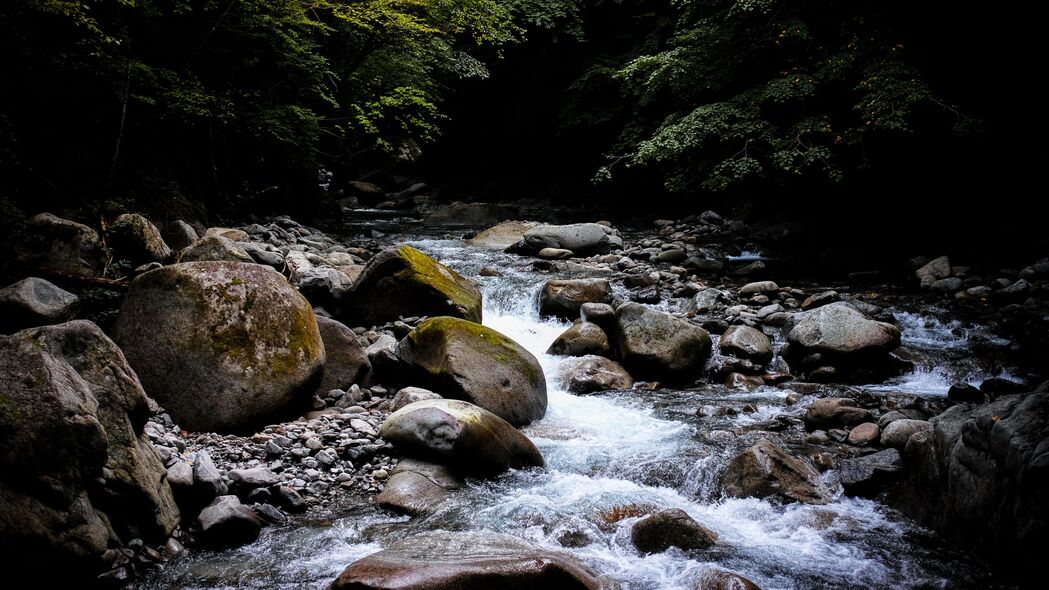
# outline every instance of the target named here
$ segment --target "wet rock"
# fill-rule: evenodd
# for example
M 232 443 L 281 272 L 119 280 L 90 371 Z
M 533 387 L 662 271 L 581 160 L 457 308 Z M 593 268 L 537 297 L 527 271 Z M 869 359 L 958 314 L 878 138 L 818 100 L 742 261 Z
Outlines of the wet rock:
M 581 321 L 592 323 L 600 327 L 606 334 L 610 336 L 614 334 L 615 326 L 615 310 L 611 305 L 603 303 L 583 303 L 579 309 Z
M 508 221 L 486 229 L 467 241 L 470 245 L 501 250 L 523 240 L 525 232 L 533 228 L 538 224 L 534 222 Z
M 778 291 L 779 287 L 774 281 L 759 281 L 747 284 L 739 289 L 738 293 L 741 297 L 759 294 L 770 293 Z
M 709 287 L 699 291 L 694 295 L 689 303 L 689 310 L 698 314 L 705 314 L 724 306 L 724 304 L 729 300 L 724 291 Z
M 721 352 L 760 363 L 766 363 L 771 360 L 773 353 L 772 344 L 769 338 L 759 330 L 746 326 L 737 325 L 729 327 L 719 339 L 719 344 Z
M 558 317 L 570 320 L 574 320 L 580 316 L 580 307 L 586 303 L 600 303 L 607 304 L 612 302 L 612 293 L 610 284 L 607 279 L 569 279 L 567 280 L 551 280 L 546 283 L 540 293 L 540 299 L 539 310 L 541 315 Z
M 451 492 L 464 486 L 464 481 L 446 466 L 412 459 L 402 459 L 392 472 L 383 490 L 376 499 L 377 504 L 382 508 L 403 514 L 416 515 L 430 512 L 447 498 Z
M 564 386 L 570 393 L 583 394 L 614 390 L 628 390 L 632 387 L 634 382 L 631 376 L 619 363 L 603 357 L 591 357 L 567 362 L 562 367 L 566 382 Z
M 418 250 L 405 244 L 381 252 L 369 260 L 351 292 L 342 299 L 339 317 L 354 325 L 373 326 L 396 320 L 403 316 L 451 316 L 481 323 L 482 294 L 474 283 Z
M 567 356 L 607 355 L 610 349 L 608 337 L 602 329 L 594 324 L 586 322 L 578 322 L 559 335 L 547 350 L 547 354 Z
M 316 391 L 322 394 L 334 389 L 348 389 L 352 384 L 361 382 L 371 373 L 371 365 L 365 352 L 358 342 L 353 330 L 339 322 L 331 319 L 318 316 L 316 321 L 325 352 L 325 359 L 322 378 Z
M 704 549 L 716 544 L 718 537 L 714 532 L 697 522 L 681 509 L 672 509 L 662 511 L 644 518 L 634 524 L 631 530 L 631 540 L 635 547 L 643 553 L 656 553 L 665 551 L 671 547 L 677 547 L 684 550 Z
M 325 358 L 324 350 L 313 311 L 308 302 L 277 272 L 261 265 L 223 262 L 198 262 L 172 265 L 140 275 L 132 283 L 112 332 L 150 395 L 159 401 L 186 429 L 228 431 L 252 427 L 280 415 L 293 413 L 307 403 L 316 387 Z
M 542 455 L 529 439 L 504 420 L 480 407 L 458 400 L 427 400 L 410 404 L 387 417 L 380 430 L 381 437 L 407 456 L 451 466 L 459 472 L 483 476 L 495 475 L 512 468 L 524 468 L 543 465 Z
M 438 399 L 442 399 L 442 396 L 429 390 L 417 387 L 405 387 L 398 391 L 393 398 L 390 404 L 390 408 L 391 412 L 396 411 L 409 404 L 419 401 Z
M 0 333 L 11 333 L 27 328 L 65 322 L 72 318 L 79 307 L 79 298 L 72 294 L 41 278 L 31 277 L 17 282 L 0 290 Z
M 116 252 L 119 257 L 129 259 L 132 263 L 137 265 L 152 262 L 166 262 L 173 254 L 171 248 L 166 244 L 158 228 L 145 217 L 139 214 L 123 214 L 118 217 L 110 227 L 108 233 L 108 243 Z
M 804 419 L 806 427 L 810 431 L 820 429 L 826 430 L 832 428 L 849 427 L 871 421 L 873 417 L 870 411 L 856 406 L 854 400 L 847 398 L 823 398 L 814 401 L 807 410 Z
M 885 426 L 881 434 L 880 441 L 883 446 L 893 448 L 901 451 L 905 448 L 908 441 L 914 434 L 930 430 L 932 427 L 931 423 L 923 420 L 904 419 L 893 420 Z
M 666 313 L 635 303 L 627 303 L 616 309 L 616 323 L 617 343 L 624 365 L 633 375 L 646 379 L 657 379 L 680 382 L 686 382 L 696 378 L 702 370 L 703 365 L 710 354 L 712 344 L 709 334 L 700 327 Z
M 603 587 L 601 580 L 593 573 L 567 555 L 552 553 L 512 536 L 498 533 L 432 531 L 419 534 L 391 545 L 383 550 L 351 564 L 330 586 L 330 590 L 488 590 L 494 588 L 555 588 L 559 590 L 594 590 Z
M 536 252 L 544 248 L 556 248 L 569 250 L 578 255 L 583 256 L 606 253 L 613 249 L 622 248 L 622 239 L 609 227 L 594 223 L 580 223 L 567 225 L 539 225 L 530 229 L 523 234 L 523 241 L 526 248 Z
M 852 428 L 849 432 L 847 441 L 851 444 L 859 446 L 866 446 L 879 441 L 880 429 L 877 424 L 870 422 L 864 422 Z
M 756 584 L 744 577 L 722 570 L 716 570 L 704 573 L 699 579 L 696 590 L 761 590 Z
M 774 498 L 785 502 L 796 501 L 809 504 L 826 504 L 829 498 L 827 493 L 821 486 L 818 473 L 810 464 L 790 455 L 774 444 L 766 440 L 762 440 L 733 457 L 722 476 L 722 484 L 725 494 L 732 497 Z
M 213 547 L 234 547 L 254 542 L 261 532 L 262 522 L 251 509 L 243 505 L 237 496 L 225 495 L 217 498 L 210 504 L 202 510 L 197 519 L 199 524 L 202 542 Z
M 902 466 L 900 453 L 896 449 L 890 448 L 871 454 L 852 459 L 843 460 L 839 472 L 839 478 L 846 494 L 851 496 L 874 497 L 886 488 L 897 479 Z
M 449 398 L 466 400 L 496 414 L 516 426 L 527 424 L 546 415 L 547 395 L 544 372 L 535 357 L 511 339 L 489 328 L 457 318 L 439 317 L 423 321 L 398 344 L 398 355 L 405 367 L 403 378 L 411 384 L 429 389 Z
M 88 226 L 58 217 L 49 213 L 41 213 L 30 219 L 20 238 L 14 244 L 13 258 L 19 267 L 32 270 L 49 271 L 76 276 L 91 277 L 101 275 L 104 257 L 98 233 Z
M 977 404 L 985 402 L 984 393 L 974 386 L 963 383 L 951 385 L 948 392 L 948 398 L 957 402 L 964 403 L 972 403 Z
M 178 259 L 182 262 L 218 261 L 233 262 L 254 263 L 253 259 L 239 244 L 225 237 L 212 235 L 201 239 L 181 251 Z
M 1046 472 L 1045 449 L 1049 447 L 1049 393 L 1033 393 L 1026 395 L 1009 395 L 980 406 L 956 405 L 931 420 L 932 430 L 915 433 L 906 445 L 904 455 L 906 468 L 903 479 L 892 498 L 893 505 L 954 543 L 974 549 L 999 569 L 1009 582 L 1037 588 L 1044 579 L 1043 548 L 1049 543 L 1049 500 L 1046 495 Z
M 149 416 L 149 400 L 118 347 L 94 324 L 83 320 L 36 328 L 0 338 L 0 450 L 0 547 L 6 560 L 49 573 L 49 580 L 89 580 L 106 569 L 103 555 L 109 547 L 118 547 L 137 538 L 161 545 L 176 527 L 180 516 L 166 477 L 167 472 L 143 431 Z

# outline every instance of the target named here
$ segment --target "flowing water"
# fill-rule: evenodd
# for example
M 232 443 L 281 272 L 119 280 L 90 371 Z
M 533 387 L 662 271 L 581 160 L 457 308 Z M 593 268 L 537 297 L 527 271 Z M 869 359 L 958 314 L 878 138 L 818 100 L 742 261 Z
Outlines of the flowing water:
M 858 588 L 989 588 L 987 573 L 969 555 L 958 554 L 890 509 L 874 501 L 837 496 L 828 506 L 782 505 L 762 500 L 721 498 L 717 484 L 720 472 L 734 453 L 765 437 L 799 453 L 806 450 L 799 419 L 811 398 L 787 406 L 788 390 L 769 388 L 737 393 L 716 385 L 689 391 L 666 390 L 617 392 L 595 396 L 570 396 L 560 385 L 562 359 L 545 354 L 546 348 L 569 323 L 538 318 L 536 293 L 549 276 L 532 270 L 529 259 L 471 248 L 456 240 L 425 240 L 414 244 L 477 282 L 485 293 L 484 323 L 516 340 L 539 359 L 548 380 L 549 408 L 546 417 L 523 430 L 541 450 L 547 462 L 546 468 L 511 472 L 491 481 L 472 481 L 431 515 L 408 520 L 364 506 L 334 521 L 267 529 L 257 543 L 222 553 L 198 552 L 172 565 L 148 584 L 152 588 L 323 588 L 347 565 L 390 542 L 426 530 L 493 530 L 517 535 L 552 550 L 568 552 L 625 589 L 690 589 L 701 573 L 713 567 L 739 572 L 765 589 Z M 905 343 L 942 362 L 941 370 L 924 367 L 893 383 L 868 386 L 872 392 L 902 391 L 924 395 L 942 395 L 959 372 L 977 380 L 982 373 L 965 358 L 975 329 L 901 311 Z M 714 549 L 688 553 L 675 549 L 646 557 L 634 550 L 629 531 L 644 511 L 679 507 L 720 536 Z M 749 405 L 756 407 L 752 413 L 702 418 L 695 414 L 700 405 Z M 496 268 L 503 276 L 489 277 L 477 274 L 483 266 Z M 833 486 L 832 474 L 826 474 L 826 485 Z

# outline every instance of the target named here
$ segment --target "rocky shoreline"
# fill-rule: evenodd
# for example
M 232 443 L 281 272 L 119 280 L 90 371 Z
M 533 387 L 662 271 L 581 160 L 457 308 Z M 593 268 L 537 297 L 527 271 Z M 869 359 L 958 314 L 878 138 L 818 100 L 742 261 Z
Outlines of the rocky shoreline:
M 411 246 L 384 243 L 381 236 L 350 244 L 282 217 L 237 228 L 196 228 L 177 221 L 160 230 L 141 215 L 121 215 L 103 236 L 87 226 L 46 214 L 34 218 L 14 252 L 18 276 L 39 274 L 70 286 L 130 286 L 109 338 L 91 323 L 76 318 L 80 298 L 38 275 L 1 290 L 3 381 L 20 384 L 3 398 L 3 441 L 9 449 L 46 436 L 94 450 L 90 464 L 56 485 L 50 472 L 29 467 L 26 457 L 5 456 L 3 550 L 22 556 L 25 546 L 74 565 L 79 582 L 97 575 L 100 585 L 120 586 L 190 547 L 230 547 L 255 540 L 263 526 L 324 517 L 369 502 L 406 514 L 424 514 L 469 479 L 543 464 L 542 454 L 517 429 L 544 416 L 547 405 L 546 378 L 535 358 L 508 337 L 482 326 L 482 293 L 471 281 Z M 711 212 L 620 234 L 611 224 L 498 223 L 467 241 L 473 246 L 519 254 L 522 265 L 551 276 L 540 292 L 540 314 L 574 322 L 547 354 L 580 357 L 571 370 L 569 392 L 721 385 L 737 392 L 769 387 L 819 397 L 806 406 L 800 426 L 783 415 L 761 426 L 769 431 L 802 427 L 810 449 L 804 457 L 762 440 L 734 456 L 720 477 L 725 496 L 821 504 L 834 495 L 822 475 L 831 470 L 846 495 L 882 498 L 961 545 L 974 545 L 1024 583 L 1037 573 L 1017 557 L 1046 537 L 1043 448 L 1049 438 L 1045 377 L 1032 369 L 1022 383 L 993 376 L 977 386 L 959 384 L 944 399 L 841 389 L 841 383 L 879 383 L 915 366 L 885 301 L 924 288 L 965 313 L 985 315 L 988 324 L 1010 335 L 1029 332 L 1032 317 L 1044 323 L 1049 262 L 980 274 L 942 258 L 913 260 L 913 285 L 853 291 L 781 285 L 766 278 L 774 275 L 776 258 L 753 253 L 770 237 Z M 635 524 L 640 552 L 709 545 L 700 522 L 661 512 Z M 399 548 L 375 562 L 400 573 L 374 577 L 374 565 L 351 566 L 333 587 L 385 587 L 411 567 L 397 557 Z M 103 427 L 94 439 L 67 424 L 43 420 L 59 409 Z M 600 576 L 566 561 L 555 568 L 581 587 L 601 587 Z M 36 341 L 50 373 L 29 382 L 21 378 Z M 72 458 L 43 445 L 40 466 L 69 471 Z M 102 518 L 91 531 L 65 518 L 74 505 Z M 722 405 L 696 408 L 697 420 L 754 409 Z M 478 563 L 499 563 L 511 541 L 493 541 Z M 149 517 L 118 516 L 110 506 L 136 501 Z M 702 588 L 748 587 L 725 571 Z M 999 347 L 995 355 L 1029 359 L 1027 344 Z M 118 260 L 129 271 L 125 281 L 106 278 L 103 271 Z M 115 395 L 131 395 L 123 413 L 105 414 Z M 21 410 L 34 391 L 48 391 L 47 403 Z M 451 205 L 439 214 L 455 220 L 467 213 Z M 56 489 L 83 494 L 62 499 L 48 497 Z M 461 580 L 477 574 L 469 567 L 450 575 Z M 681 540 L 662 546 L 644 539 L 666 537 Z M 538 581 L 547 573 L 516 573 Z

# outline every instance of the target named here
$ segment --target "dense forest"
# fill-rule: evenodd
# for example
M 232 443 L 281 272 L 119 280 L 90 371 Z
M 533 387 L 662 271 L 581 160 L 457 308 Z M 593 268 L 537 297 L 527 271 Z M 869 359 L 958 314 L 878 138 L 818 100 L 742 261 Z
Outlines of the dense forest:
M 633 0 L 582 2 L 575 0 L 19 0 L 0 7 L 5 83 L 0 90 L 0 203 L 8 227 L 36 209 L 96 213 L 132 208 L 200 218 L 249 205 L 258 211 L 323 210 L 327 197 L 353 179 L 378 180 L 389 186 L 391 176 L 424 178 L 455 198 L 484 200 L 539 197 L 575 202 L 632 202 L 640 196 L 666 210 L 734 206 L 745 213 L 837 222 L 860 210 L 875 235 L 886 222 L 935 238 L 961 238 L 963 226 L 1007 220 L 1010 238 L 1024 235 L 1006 204 L 1023 202 L 1028 184 L 1046 163 L 1045 126 L 1028 72 L 1037 67 L 1036 16 L 952 4 L 813 0 Z M 997 203 L 975 212 L 957 204 L 964 194 Z

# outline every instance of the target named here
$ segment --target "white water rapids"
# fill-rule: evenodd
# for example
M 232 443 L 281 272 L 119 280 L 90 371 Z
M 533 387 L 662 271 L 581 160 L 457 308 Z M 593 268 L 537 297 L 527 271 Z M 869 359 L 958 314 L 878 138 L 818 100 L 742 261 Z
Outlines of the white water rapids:
M 541 284 L 551 276 L 531 270 L 528 259 L 470 248 L 458 240 L 415 242 L 419 247 L 480 284 L 485 296 L 484 323 L 514 339 L 538 358 L 548 379 L 549 407 L 546 417 L 523 430 L 540 448 L 548 465 L 543 469 L 512 472 L 491 481 L 473 481 L 431 515 L 408 520 L 366 506 L 333 522 L 303 524 L 267 529 L 253 545 L 217 553 L 196 552 L 149 581 L 148 588 L 245 588 L 322 589 L 350 562 L 380 549 L 386 543 L 425 530 L 489 530 L 514 534 L 554 551 L 567 552 L 627 590 L 690 590 L 701 573 L 714 567 L 739 573 L 766 590 L 828 588 L 987 588 L 984 570 L 878 502 L 841 496 L 826 506 L 783 505 L 756 499 L 724 499 L 718 491 L 718 476 L 732 455 L 764 436 L 801 452 L 804 435 L 795 430 L 780 435 L 745 429 L 782 415 L 800 416 L 809 399 L 790 407 L 783 401 L 789 391 L 768 388 L 745 394 L 714 386 L 700 391 L 636 391 L 584 397 L 567 394 L 560 386 L 560 358 L 544 354 L 548 345 L 570 324 L 538 318 L 536 295 Z M 639 516 L 613 516 L 663 508 L 680 508 L 719 535 L 719 544 L 710 550 L 687 553 L 674 548 L 662 554 L 642 555 L 630 543 L 630 529 Z M 696 418 L 695 409 L 701 404 L 757 405 L 757 412 L 713 419 Z M 933 336 L 905 326 L 905 338 L 929 339 Z M 478 276 L 483 266 L 495 267 L 503 276 Z M 571 537 L 572 549 L 562 544 Z

